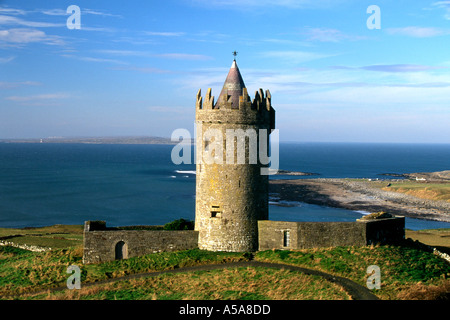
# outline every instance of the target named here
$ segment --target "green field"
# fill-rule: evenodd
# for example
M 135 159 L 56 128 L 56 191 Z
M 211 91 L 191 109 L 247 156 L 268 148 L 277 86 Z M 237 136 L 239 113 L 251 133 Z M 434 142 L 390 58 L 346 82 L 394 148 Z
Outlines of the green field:
M 191 300 L 313 300 L 348 300 L 349 298 L 345 291 L 337 285 L 326 281 L 317 276 L 310 276 L 284 270 L 278 270 L 266 268 L 230 268 L 230 269 L 206 271 L 197 271 L 186 274 L 168 274 L 122 281 L 86 287 L 79 290 L 67 290 L 54 293 L 45 293 L 29 297 L 33 299 L 70 299 L 105 300 L 180 300 L 184 299 Z
M 81 246 L 83 238 L 83 226 L 79 225 L 54 225 L 54 226 L 35 228 L 13 229 L 15 228 L 0 228 L 0 238 L 9 237 L 2 241 L 12 242 L 18 245 L 27 245 L 45 248 L 59 249 L 71 247 Z
M 253 267 L 171 274 L 120 280 L 124 276 L 155 271 L 176 269 L 188 266 L 215 264 L 248 260 L 252 255 L 245 253 L 208 252 L 197 249 L 170 253 L 157 253 L 129 259 L 89 265 L 82 265 L 82 226 L 55 226 L 46 228 L 32 229 L 0 230 L 3 235 L 17 235 L 20 231 L 24 236 L 8 239 L 49 248 L 52 243 L 59 247 L 45 252 L 33 252 L 9 246 L 0 246 L 0 299 L 123 299 L 127 300 L 144 299 L 269 299 L 274 300 L 307 299 L 345 300 L 350 298 L 343 288 L 320 277 L 287 270 Z M 365 287 L 367 277 L 366 270 L 369 265 L 378 265 L 381 270 L 381 289 L 372 291 L 381 299 L 436 299 L 447 298 L 450 291 L 450 264 L 427 250 L 423 250 L 412 241 L 406 241 L 400 246 L 337 247 L 296 251 L 282 251 L 278 250 L 259 252 L 254 255 L 254 260 L 275 262 L 306 267 L 350 279 Z M 64 290 L 68 276 L 67 267 L 74 264 L 81 267 L 82 290 Z M 97 283 L 109 279 L 118 279 L 111 283 Z M 53 291 L 49 289 L 59 287 L 64 289 Z
M 388 187 L 386 182 L 375 182 L 371 184 L 378 187 L 383 190 L 390 191 L 399 192 L 414 196 L 419 198 L 431 200 L 442 200 L 450 202 L 450 183 L 428 183 L 405 180 L 406 181 L 393 182 L 389 183 Z

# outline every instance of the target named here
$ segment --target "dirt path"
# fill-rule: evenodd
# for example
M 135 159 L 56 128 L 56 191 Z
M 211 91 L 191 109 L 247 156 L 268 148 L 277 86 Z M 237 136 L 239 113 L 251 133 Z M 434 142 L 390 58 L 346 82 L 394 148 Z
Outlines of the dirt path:
M 295 201 L 299 201 L 314 204 L 351 210 L 373 212 L 385 211 L 392 214 L 414 218 L 450 222 L 450 203 L 445 201 L 439 201 L 420 199 L 409 195 L 396 192 L 386 191 L 371 186 L 369 181 L 355 181 L 347 179 L 296 179 L 294 180 L 270 180 L 270 193 L 278 195 L 282 200 Z

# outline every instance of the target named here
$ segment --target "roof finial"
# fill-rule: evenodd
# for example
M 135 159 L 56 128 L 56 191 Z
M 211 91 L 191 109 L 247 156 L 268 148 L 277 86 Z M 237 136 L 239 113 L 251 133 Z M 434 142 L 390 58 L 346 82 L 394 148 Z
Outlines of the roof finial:
M 236 61 L 236 57 L 238 53 L 237 51 L 233 51 L 232 53 L 234 57 L 234 61 Z

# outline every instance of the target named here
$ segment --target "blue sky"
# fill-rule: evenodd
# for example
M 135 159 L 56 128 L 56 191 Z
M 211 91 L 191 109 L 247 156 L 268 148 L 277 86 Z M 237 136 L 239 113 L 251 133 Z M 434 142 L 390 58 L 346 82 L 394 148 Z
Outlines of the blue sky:
M 276 125 L 280 132 L 280 141 L 385 142 L 407 142 L 450 143 L 450 1 L 370 0 L 284 0 L 280 1 L 252 0 L 106 1 L 79 0 L 0 1 L 0 138 L 30 138 L 92 136 L 170 136 L 173 130 L 184 127 L 193 133 L 195 100 L 198 89 L 205 93 L 210 86 L 217 98 L 233 59 L 232 51 L 238 51 L 237 61 L 250 95 L 260 88 L 269 89 L 277 114 Z M 66 11 L 71 4 L 81 8 L 81 29 L 68 29 L 66 22 L 70 15 Z M 366 11 L 371 4 L 380 7 L 381 29 L 369 29 L 366 23 L 371 14 Z

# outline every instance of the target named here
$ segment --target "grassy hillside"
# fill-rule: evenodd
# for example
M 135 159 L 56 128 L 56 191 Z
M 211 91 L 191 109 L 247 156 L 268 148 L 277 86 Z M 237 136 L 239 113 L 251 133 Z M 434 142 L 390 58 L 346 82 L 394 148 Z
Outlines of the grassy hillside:
M 434 200 L 442 200 L 450 202 L 450 183 L 427 183 L 419 182 L 408 180 L 403 180 L 405 181 L 391 182 L 388 187 L 385 183 L 379 182 L 378 187 L 386 191 L 390 191 L 403 193 L 423 199 Z
M 155 276 L 121 281 L 93 286 L 85 287 L 80 290 L 72 291 L 67 290 L 54 293 L 45 293 L 29 297 L 33 299 L 78 299 L 139 300 L 143 299 L 148 300 L 237 300 L 318 300 L 345 300 L 349 299 L 347 293 L 338 285 L 328 282 L 317 276 L 310 276 L 289 271 L 264 268 L 229 268 L 231 269 L 192 272 L 188 274 L 167 274 Z
M 238 253 L 209 252 L 196 249 L 171 253 L 160 253 L 119 261 L 88 265 L 82 265 L 81 226 L 55 226 L 39 229 L 0 230 L 3 235 L 22 235 L 7 240 L 48 247 L 52 243 L 57 245 L 55 249 L 44 252 L 33 252 L 9 246 L 0 246 L 0 298 L 5 299 L 17 298 L 22 299 L 259 299 L 323 299 L 336 300 L 350 298 L 342 288 L 319 277 L 306 275 L 293 271 L 251 267 L 161 275 L 130 280 L 120 280 L 122 276 L 191 266 L 249 260 L 250 254 Z M 381 289 L 373 292 L 382 299 L 437 299 L 448 297 L 450 290 L 450 264 L 409 240 L 400 246 L 379 246 L 327 248 L 292 251 L 273 250 L 255 253 L 254 260 L 278 262 L 319 270 L 347 278 L 365 286 L 367 277 L 366 270 L 369 265 L 378 265 L 381 270 Z M 59 287 L 65 288 L 68 276 L 67 267 L 74 264 L 80 266 L 82 289 L 53 291 L 49 289 Z M 86 285 L 108 279 L 119 279 L 114 283 Z
M 256 259 L 262 261 L 279 262 L 316 269 L 340 276 L 348 278 L 364 286 L 368 278 L 367 267 L 371 265 L 378 265 L 381 271 L 381 289 L 373 292 L 382 299 L 430 299 L 449 298 L 450 286 L 450 264 L 446 261 L 430 252 L 423 251 L 414 242 L 406 242 L 401 246 L 377 246 L 323 248 L 295 251 L 267 251 L 257 253 Z

